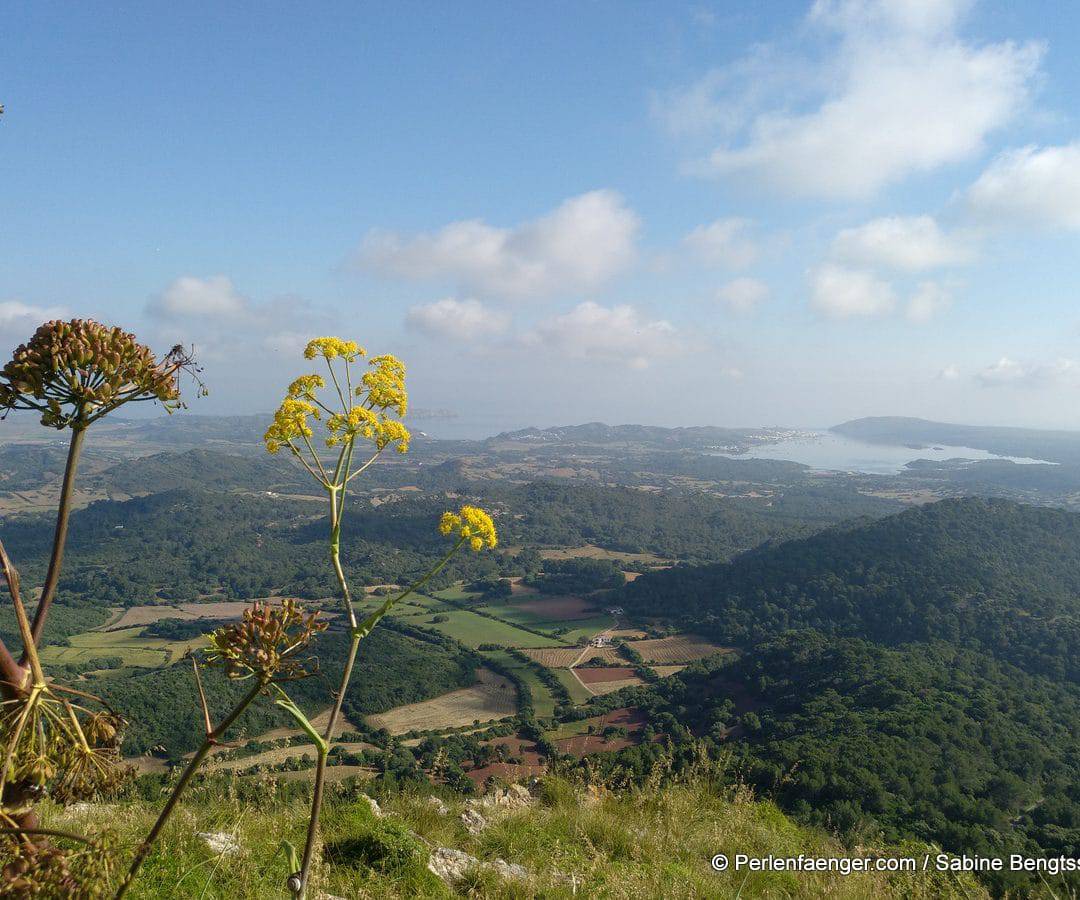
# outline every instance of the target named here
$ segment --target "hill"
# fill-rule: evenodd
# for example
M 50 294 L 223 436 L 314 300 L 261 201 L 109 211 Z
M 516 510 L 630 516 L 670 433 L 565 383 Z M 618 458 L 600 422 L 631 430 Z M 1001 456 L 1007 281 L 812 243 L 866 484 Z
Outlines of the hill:
M 906 417 L 866 417 L 842 423 L 829 430 L 866 442 L 901 446 L 912 445 L 939 444 L 980 449 L 999 455 L 1029 458 L 1061 463 L 1080 463 L 1080 432 L 1030 429 L 1012 427 L 960 425 Z
M 1027 671 L 1078 682 L 1080 672 L 1080 515 L 1059 510 L 1025 506 L 1008 501 L 971 498 L 938 502 L 857 526 L 837 526 L 806 538 L 749 552 L 731 563 L 674 569 L 645 575 L 625 588 L 624 606 L 634 614 L 675 620 L 728 644 L 749 645 L 791 629 L 815 628 L 826 634 L 863 638 L 889 645 L 940 639 L 988 652 Z

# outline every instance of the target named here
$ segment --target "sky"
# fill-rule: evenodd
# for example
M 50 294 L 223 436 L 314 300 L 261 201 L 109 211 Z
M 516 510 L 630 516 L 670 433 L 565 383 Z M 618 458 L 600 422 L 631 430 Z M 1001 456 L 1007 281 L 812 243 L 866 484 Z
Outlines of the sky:
M 301 350 L 310 337 L 334 333 L 407 361 L 415 427 L 434 433 L 483 435 L 512 427 L 603 421 L 611 423 L 826 426 L 863 415 L 908 415 L 958 422 L 1080 429 L 1080 5 L 953 0 L 772 2 L 322 3 L 36 3 L 7 3 L 0 63 L 0 351 L 4 356 L 49 318 L 79 316 L 122 325 L 161 351 L 181 342 L 195 346 L 211 394 L 190 404 L 200 414 L 272 411 L 291 378 L 309 369 Z

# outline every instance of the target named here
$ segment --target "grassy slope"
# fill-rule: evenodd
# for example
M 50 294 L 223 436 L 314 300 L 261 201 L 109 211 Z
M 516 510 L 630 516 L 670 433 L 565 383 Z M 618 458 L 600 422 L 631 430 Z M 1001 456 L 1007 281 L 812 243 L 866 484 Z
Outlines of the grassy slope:
M 969 879 L 919 874 L 888 876 L 860 874 L 714 873 L 708 863 L 714 853 L 838 856 L 846 852 L 828 836 L 795 825 L 770 804 L 753 801 L 744 791 L 715 791 L 705 781 L 594 798 L 592 803 L 564 782 L 548 778 L 536 804 L 491 824 L 480 836 L 470 837 L 458 819 L 463 803 L 449 799 L 450 815 L 440 816 L 422 796 L 404 792 L 383 803 L 387 817 L 373 821 L 364 803 L 332 800 L 324 820 L 327 845 L 350 841 L 355 845 L 390 830 L 408 828 L 429 845 L 459 848 L 483 860 L 499 858 L 525 866 L 533 876 L 528 883 L 508 883 L 491 876 L 477 876 L 451 894 L 426 872 L 423 845 L 403 864 L 379 870 L 361 862 L 321 866 L 314 897 L 322 890 L 337 896 L 374 898 L 464 896 L 487 898 L 570 897 L 575 893 L 566 876 L 576 879 L 576 896 L 680 898 L 718 896 L 813 898 L 984 897 L 984 892 Z M 303 801 L 267 801 L 245 804 L 220 797 L 198 799 L 182 807 L 148 861 L 132 898 L 224 898 L 250 900 L 284 897 L 285 859 L 275 854 L 280 839 L 300 840 L 304 817 Z M 112 820 L 121 829 L 120 845 L 126 857 L 153 817 L 150 806 L 130 802 Z M 215 857 L 196 836 L 195 831 L 234 832 L 242 850 L 227 857 Z M 85 829 L 94 812 L 52 812 L 47 818 L 51 826 Z

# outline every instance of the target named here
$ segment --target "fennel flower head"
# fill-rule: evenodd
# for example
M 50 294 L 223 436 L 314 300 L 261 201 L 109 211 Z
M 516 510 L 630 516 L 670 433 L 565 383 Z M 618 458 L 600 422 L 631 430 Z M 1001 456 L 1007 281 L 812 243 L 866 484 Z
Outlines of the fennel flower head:
M 480 508 L 464 504 L 457 513 L 449 511 L 443 513 L 439 525 L 439 532 L 445 536 L 456 537 L 466 541 L 474 552 L 479 552 L 486 548 L 491 549 L 497 547 L 497 533 L 491 516 Z
M 181 406 L 178 376 L 180 371 L 197 371 L 191 358 L 178 345 L 159 362 L 148 347 L 138 342 L 133 334 L 89 320 L 73 319 L 69 321 L 51 321 L 41 325 L 30 339 L 15 350 L 13 357 L 0 371 L 0 410 L 34 410 L 41 413 L 41 424 L 54 428 L 82 428 L 127 402 L 158 401 L 170 412 Z
M 355 342 L 335 337 L 321 337 L 308 342 L 304 352 L 305 359 L 325 361 L 326 375 L 313 373 L 300 376 L 292 382 L 264 437 L 267 450 L 275 454 L 284 446 L 298 455 L 297 442 L 309 442 L 314 435 L 313 422 L 320 422 L 325 431 L 324 442 L 330 448 L 362 439 L 371 443 L 380 451 L 392 445 L 400 454 L 408 451 L 411 435 L 400 419 L 406 414 L 408 405 L 404 365 L 397 357 L 387 354 L 370 358 L 362 372 L 355 369 L 366 355 L 366 350 Z

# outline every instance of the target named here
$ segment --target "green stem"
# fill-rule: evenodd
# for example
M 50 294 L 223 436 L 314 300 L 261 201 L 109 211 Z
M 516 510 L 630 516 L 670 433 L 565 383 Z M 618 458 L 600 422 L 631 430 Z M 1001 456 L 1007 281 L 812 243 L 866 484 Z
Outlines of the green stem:
M 228 716 L 209 734 L 190 761 L 161 812 L 153 827 L 136 852 L 128 872 L 115 894 L 115 900 L 119 900 L 125 895 L 154 843 L 166 824 L 183 793 L 199 767 L 212 748 L 266 686 L 266 680 L 258 679 L 255 684 Z
M 449 551 L 430 571 L 400 594 L 386 601 L 359 625 L 352 620 L 350 647 L 342 677 L 324 736 L 324 743 L 316 746 L 318 753 L 312 802 L 298 886 L 293 896 L 299 900 L 304 898 L 314 854 L 325 784 L 325 774 L 329 751 L 351 677 L 360 642 L 394 605 L 422 587 L 444 567 L 464 543 L 465 538 L 460 538 Z M 343 593 L 348 597 L 348 589 L 336 550 L 336 545 L 332 544 L 331 554 Z M 339 527 L 340 519 L 335 511 L 332 518 L 333 527 Z
M 35 615 L 32 627 L 33 642 L 35 646 L 39 645 L 47 614 L 55 596 L 62 565 L 67 535 L 76 475 L 78 463 L 86 432 L 86 425 L 72 426 L 72 434 L 64 473 L 54 534 L 52 553 L 45 581 Z M 22 658 L 22 665 L 26 665 L 30 656 L 29 647 Z

